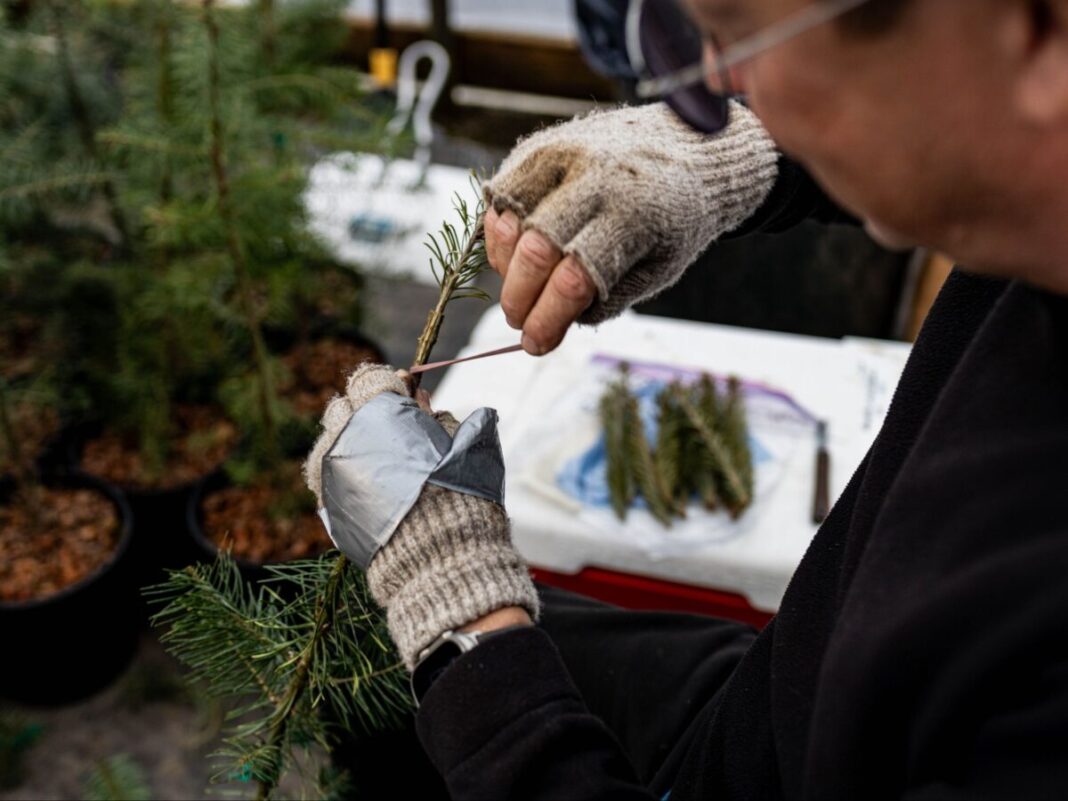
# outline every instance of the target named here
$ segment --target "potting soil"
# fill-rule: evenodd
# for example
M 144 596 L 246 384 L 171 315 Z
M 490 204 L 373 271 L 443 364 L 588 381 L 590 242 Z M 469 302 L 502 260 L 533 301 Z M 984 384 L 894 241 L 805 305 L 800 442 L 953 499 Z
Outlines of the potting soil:
M 91 474 L 128 489 L 169 489 L 190 483 L 210 473 L 221 465 L 232 449 L 238 438 L 237 428 L 217 407 L 196 405 L 180 405 L 175 408 L 174 414 L 178 435 L 171 444 L 170 452 L 166 461 L 160 468 L 153 469 L 148 466 L 136 442 L 113 431 L 107 431 L 86 442 L 82 451 L 81 468 Z
M 117 547 L 120 533 L 118 516 L 111 500 L 93 490 L 41 489 L 36 501 L 36 519 L 25 501 L 13 499 L 0 508 L 0 601 L 15 602 L 44 598 L 96 572 L 107 562 Z

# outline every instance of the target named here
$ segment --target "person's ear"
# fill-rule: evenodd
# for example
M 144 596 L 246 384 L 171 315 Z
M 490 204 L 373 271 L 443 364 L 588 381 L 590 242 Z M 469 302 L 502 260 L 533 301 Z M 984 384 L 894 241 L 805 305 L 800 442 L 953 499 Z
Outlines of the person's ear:
M 1040 124 L 1068 118 L 1068 0 L 1017 0 L 1014 26 L 1018 33 L 1012 37 L 1018 58 L 1014 60 L 1018 65 L 1014 94 L 1019 113 L 1027 120 Z

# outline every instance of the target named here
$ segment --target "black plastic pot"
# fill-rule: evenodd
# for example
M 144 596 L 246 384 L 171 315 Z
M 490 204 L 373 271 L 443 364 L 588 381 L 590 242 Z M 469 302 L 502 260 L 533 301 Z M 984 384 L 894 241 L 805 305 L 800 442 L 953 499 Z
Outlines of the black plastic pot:
M 217 557 L 219 549 L 213 540 L 208 537 L 204 529 L 202 505 L 205 499 L 213 493 L 229 487 L 231 483 L 223 471 L 206 478 L 197 484 L 190 497 L 186 512 L 187 526 L 199 556 L 199 561 L 212 561 Z M 268 567 L 273 564 L 284 564 L 286 561 L 268 562 L 262 563 L 236 557 L 232 558 L 237 565 L 241 574 L 246 581 L 255 583 L 271 577 Z
M 123 494 L 116 487 L 88 474 L 73 472 L 46 481 L 49 487 L 94 489 L 107 497 L 117 509 L 121 528 L 119 543 L 111 557 L 97 572 L 62 590 L 39 599 L 17 602 L 0 601 L 0 630 L 3 634 L 3 654 L 0 658 L 0 697 L 31 705 L 56 705 L 80 700 L 106 687 L 126 668 L 136 651 L 140 630 L 137 589 L 131 564 L 132 514 Z M 0 492 L 0 498 L 7 499 L 14 486 L 9 482 Z
M 183 518 L 199 560 L 214 560 L 219 550 L 214 542 L 205 534 L 203 523 L 202 503 L 205 497 L 228 486 L 229 482 L 223 469 L 196 483 L 188 496 Z M 365 348 L 373 353 L 375 362 L 384 364 L 387 360 L 382 348 L 355 328 L 333 320 L 324 318 L 311 322 L 306 332 L 309 340 L 313 341 L 333 337 Z M 269 347 L 273 352 L 282 353 L 296 345 L 298 338 L 295 332 L 269 328 L 266 332 Z M 247 581 L 259 581 L 270 576 L 265 564 L 233 557 L 243 575 Z M 287 456 L 302 457 L 312 447 L 313 441 L 303 443 Z
M 165 580 L 167 571 L 181 569 L 197 560 L 201 553 L 191 544 L 186 525 L 186 509 L 191 495 L 201 479 L 165 489 L 145 489 L 133 487 L 119 487 L 131 510 L 133 532 L 130 557 L 135 585 L 141 588 L 157 584 Z M 74 472 L 82 472 L 80 467 L 82 451 L 86 442 L 101 432 L 101 425 L 84 425 L 66 430 L 63 436 L 69 469 Z M 139 595 L 138 605 L 142 622 L 146 622 L 152 611 Z

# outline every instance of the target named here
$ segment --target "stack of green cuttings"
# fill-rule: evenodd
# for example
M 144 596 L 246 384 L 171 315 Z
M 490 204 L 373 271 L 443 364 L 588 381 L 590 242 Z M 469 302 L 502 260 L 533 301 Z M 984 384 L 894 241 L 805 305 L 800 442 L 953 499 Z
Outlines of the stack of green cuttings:
M 623 365 L 620 377 L 609 384 L 600 402 L 600 414 L 605 433 L 608 485 L 613 509 L 620 520 L 625 520 L 629 508 L 640 494 L 651 512 L 664 526 L 670 526 L 675 517 L 684 517 L 689 500 L 697 497 L 707 510 L 725 509 L 734 518 L 741 516 L 753 500 L 753 471 L 743 393 L 737 378 L 729 378 L 725 394 L 718 390 L 715 380 L 706 375 L 690 386 L 674 381 L 657 395 L 658 423 L 656 442 L 651 444 L 645 436 L 636 395 L 629 389 L 627 365 Z

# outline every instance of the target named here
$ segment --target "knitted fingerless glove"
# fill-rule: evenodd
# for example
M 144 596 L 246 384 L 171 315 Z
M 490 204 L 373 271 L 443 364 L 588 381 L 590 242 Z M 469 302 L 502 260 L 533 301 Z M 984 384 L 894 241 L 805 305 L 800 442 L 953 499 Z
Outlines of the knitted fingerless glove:
M 777 174 L 778 151 L 754 113 L 732 100 L 730 126 L 712 137 L 692 131 L 664 103 L 593 113 L 534 134 L 519 143 L 484 189 L 487 200 L 497 212 L 515 211 L 525 229 L 541 231 L 565 254 L 575 254 L 597 287 L 597 298 L 579 321 L 592 324 L 614 317 L 630 306 L 673 285 L 712 241 L 740 226 L 759 208 L 773 187 Z
M 368 587 L 375 600 L 385 609 L 390 633 L 407 668 L 412 670 L 420 652 L 446 630 L 457 629 L 503 607 L 520 606 L 536 619 L 540 604 L 526 565 L 512 545 L 508 516 L 500 504 L 428 484 L 390 539 L 373 558 L 367 572 Z M 323 431 L 305 464 L 305 479 L 322 507 L 322 461 L 354 413 L 382 391 L 408 395 L 407 388 L 389 366 L 373 365 L 360 367 L 349 379 L 345 395 L 333 398 L 322 418 Z M 434 416 L 451 436 L 459 423 L 445 411 Z

